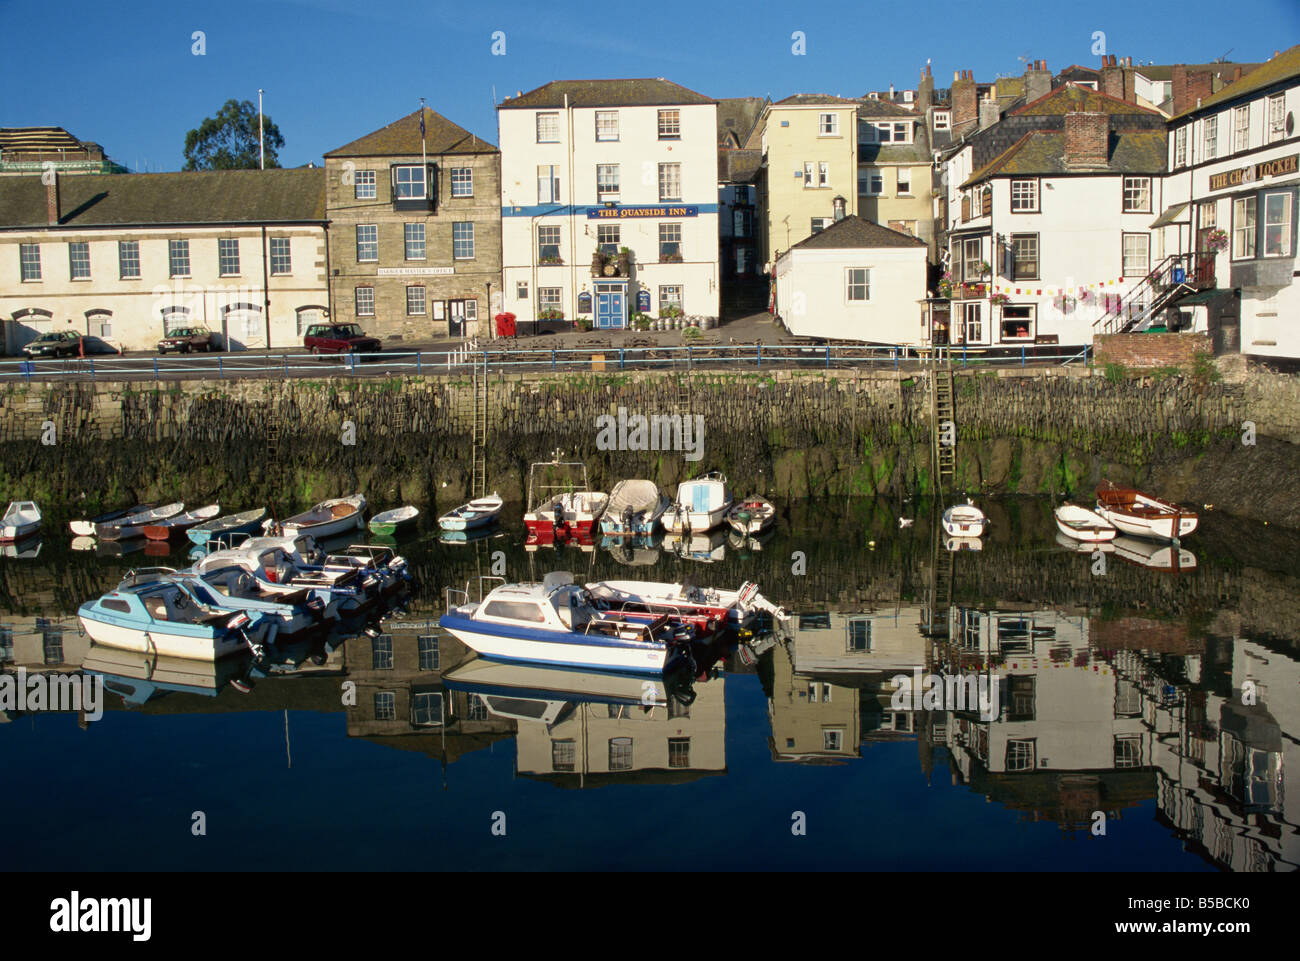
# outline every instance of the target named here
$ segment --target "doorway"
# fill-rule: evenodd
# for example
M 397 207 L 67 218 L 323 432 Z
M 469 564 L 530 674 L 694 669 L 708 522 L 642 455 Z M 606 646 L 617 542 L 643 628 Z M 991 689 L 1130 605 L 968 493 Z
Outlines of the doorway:
M 625 308 L 626 292 L 626 284 L 614 283 L 595 283 L 596 303 L 596 328 L 623 328 L 626 323 L 626 312 Z

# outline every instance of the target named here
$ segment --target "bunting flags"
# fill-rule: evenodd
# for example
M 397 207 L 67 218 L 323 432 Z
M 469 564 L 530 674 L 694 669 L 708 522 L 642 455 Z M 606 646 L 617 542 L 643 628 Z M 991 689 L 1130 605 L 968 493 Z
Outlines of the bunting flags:
M 1096 294 L 1103 293 L 1108 290 L 1117 291 L 1125 282 L 1125 277 L 1120 277 L 1083 284 L 1036 287 L 1013 286 L 1009 284 L 976 284 L 954 285 L 977 289 L 981 294 L 986 292 L 1022 296 L 1047 296 L 1052 297 L 1069 296 L 1088 301 Z

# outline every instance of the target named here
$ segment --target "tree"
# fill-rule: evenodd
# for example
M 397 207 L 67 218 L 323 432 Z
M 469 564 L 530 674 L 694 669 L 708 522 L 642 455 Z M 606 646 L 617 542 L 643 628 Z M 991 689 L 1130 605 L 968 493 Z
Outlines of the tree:
M 184 150 L 186 161 L 183 170 L 259 169 L 258 116 L 256 107 L 252 102 L 229 99 L 215 117 L 205 118 L 199 128 L 190 130 L 186 135 Z M 263 138 L 266 168 L 279 167 L 277 150 L 284 147 L 284 138 L 269 116 L 263 115 Z

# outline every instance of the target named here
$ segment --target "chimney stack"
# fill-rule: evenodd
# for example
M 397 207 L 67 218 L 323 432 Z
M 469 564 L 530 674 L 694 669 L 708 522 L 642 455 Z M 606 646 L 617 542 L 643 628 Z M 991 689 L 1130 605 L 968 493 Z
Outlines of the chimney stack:
M 928 64 L 923 71 L 919 82 L 917 95 L 918 103 L 917 110 L 923 112 L 933 104 L 934 96 L 934 83 Z
M 48 224 L 53 227 L 60 223 L 60 201 L 59 194 L 58 173 L 54 172 L 51 180 L 46 184 L 47 216 Z
M 983 130 L 997 123 L 1000 119 L 1001 111 L 997 100 L 993 98 L 987 98 L 979 101 L 979 129 Z
M 1171 112 L 1176 115 L 1199 105 L 1199 101 L 1209 97 L 1213 92 L 1213 74 L 1209 71 L 1188 72 L 1186 65 L 1177 64 L 1172 67 L 1171 82 L 1173 103 Z
M 1101 170 L 1108 168 L 1109 150 L 1109 115 L 1102 112 L 1070 112 L 1065 115 L 1064 140 L 1064 160 L 1067 170 Z
M 952 129 L 954 138 L 959 137 L 979 121 L 976 87 L 970 71 L 963 70 L 953 84 L 950 94 L 952 113 Z
M 1026 102 L 1032 102 L 1037 100 L 1051 92 L 1051 74 L 1047 71 L 1045 59 L 1030 62 L 1029 69 L 1025 76 L 1025 96 Z

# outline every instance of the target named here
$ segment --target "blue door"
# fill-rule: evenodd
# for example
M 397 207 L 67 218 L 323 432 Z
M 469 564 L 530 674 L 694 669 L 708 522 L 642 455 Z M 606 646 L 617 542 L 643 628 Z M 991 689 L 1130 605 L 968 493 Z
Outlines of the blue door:
M 596 328 L 622 328 L 625 324 L 625 301 L 626 291 L 622 285 L 604 284 L 596 284 Z

